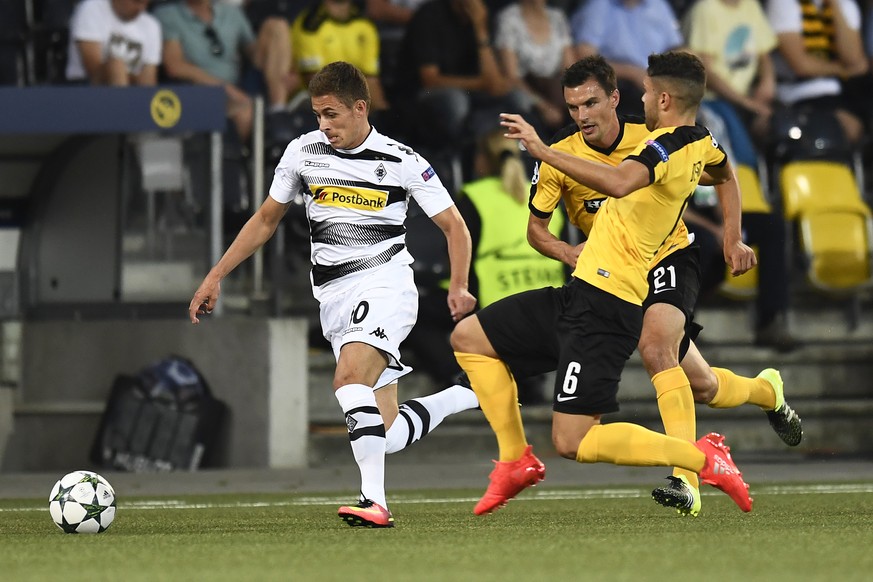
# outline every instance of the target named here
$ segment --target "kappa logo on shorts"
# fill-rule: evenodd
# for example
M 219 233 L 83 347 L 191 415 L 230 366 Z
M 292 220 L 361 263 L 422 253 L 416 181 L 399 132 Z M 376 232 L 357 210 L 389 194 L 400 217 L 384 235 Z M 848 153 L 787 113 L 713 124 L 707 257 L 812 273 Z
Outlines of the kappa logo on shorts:
M 385 340 L 388 339 L 388 338 L 383 329 L 379 327 L 377 327 L 374 331 L 370 332 L 369 336 L 370 335 L 374 335 L 379 339 Z

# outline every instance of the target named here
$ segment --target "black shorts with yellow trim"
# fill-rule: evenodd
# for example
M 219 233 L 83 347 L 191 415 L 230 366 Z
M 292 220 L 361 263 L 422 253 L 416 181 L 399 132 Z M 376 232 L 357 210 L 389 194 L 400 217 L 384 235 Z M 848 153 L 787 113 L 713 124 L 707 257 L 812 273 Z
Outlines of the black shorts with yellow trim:
M 649 293 L 643 304 L 644 311 L 655 304 L 662 303 L 673 305 L 685 315 L 685 333 L 680 345 L 679 358 L 680 362 L 687 352 L 691 341 L 695 340 L 703 327 L 692 320 L 700 289 L 700 267 L 699 262 L 700 250 L 698 245 L 694 244 L 685 248 L 677 250 L 663 258 L 648 274 Z
M 521 293 L 501 300 L 480 311 L 478 317 L 485 333 L 498 355 L 517 378 L 556 370 L 553 410 L 561 413 L 595 415 L 619 410 L 617 398 L 618 384 L 625 364 L 637 345 L 642 325 L 642 311 L 640 306 L 629 303 L 576 278 L 562 288 L 547 288 Z

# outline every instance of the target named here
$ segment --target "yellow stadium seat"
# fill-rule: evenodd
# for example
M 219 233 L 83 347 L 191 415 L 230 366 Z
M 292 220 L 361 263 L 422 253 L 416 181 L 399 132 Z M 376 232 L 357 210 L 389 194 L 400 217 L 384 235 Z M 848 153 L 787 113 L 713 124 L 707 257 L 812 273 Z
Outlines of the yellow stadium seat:
M 780 172 L 780 179 L 785 219 L 793 220 L 803 213 L 839 210 L 854 211 L 862 211 L 867 208 L 862 199 L 853 173 L 850 167 L 843 163 L 818 160 L 803 160 L 786 164 Z
M 815 287 L 832 292 L 848 292 L 862 286 L 870 284 L 873 279 L 873 268 L 870 263 L 873 258 L 873 221 L 870 210 L 865 207 L 859 211 L 847 210 L 824 211 L 804 213 L 798 220 L 803 250 L 809 261 L 808 278 Z
M 870 209 L 863 199 L 851 168 L 844 163 L 819 160 L 803 160 L 786 164 L 780 171 L 784 215 L 787 220 L 795 221 L 799 229 L 801 246 L 809 264 L 807 276 L 814 287 L 834 293 L 847 293 L 873 282 L 873 220 Z
M 757 169 L 746 165 L 738 165 L 736 168 L 737 177 L 742 196 L 742 211 L 752 213 L 770 213 L 772 209 L 769 203 L 763 195 L 763 191 L 761 187 Z

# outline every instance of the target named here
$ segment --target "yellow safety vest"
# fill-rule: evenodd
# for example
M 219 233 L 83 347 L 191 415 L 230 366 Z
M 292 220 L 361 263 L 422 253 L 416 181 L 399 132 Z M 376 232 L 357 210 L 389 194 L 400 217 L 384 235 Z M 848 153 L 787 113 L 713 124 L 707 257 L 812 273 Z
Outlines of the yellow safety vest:
M 529 212 L 527 205 L 518 203 L 504 192 L 499 178 L 489 177 L 464 185 L 463 190 L 474 204 L 481 221 L 481 233 L 473 264 L 479 285 L 478 298 L 480 307 L 484 307 L 504 297 L 524 291 L 549 286 L 559 287 L 565 282 L 564 267 L 562 263 L 542 255 L 528 244 L 526 236 Z M 559 237 L 565 219 L 560 212 L 555 212 L 549 226 L 550 232 Z

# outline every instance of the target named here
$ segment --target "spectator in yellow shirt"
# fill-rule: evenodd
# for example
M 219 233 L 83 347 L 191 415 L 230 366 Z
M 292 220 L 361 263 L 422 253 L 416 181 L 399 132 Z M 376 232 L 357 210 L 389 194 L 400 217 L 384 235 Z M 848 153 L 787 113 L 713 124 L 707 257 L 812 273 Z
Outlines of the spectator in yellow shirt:
M 367 79 L 374 111 L 385 110 L 388 106 L 379 77 L 380 40 L 375 24 L 363 15 L 352 0 L 321 0 L 299 14 L 291 26 L 291 37 L 293 61 L 292 66 L 302 77 L 305 87 L 313 76 L 327 64 L 338 61 L 349 62 L 361 70 Z

